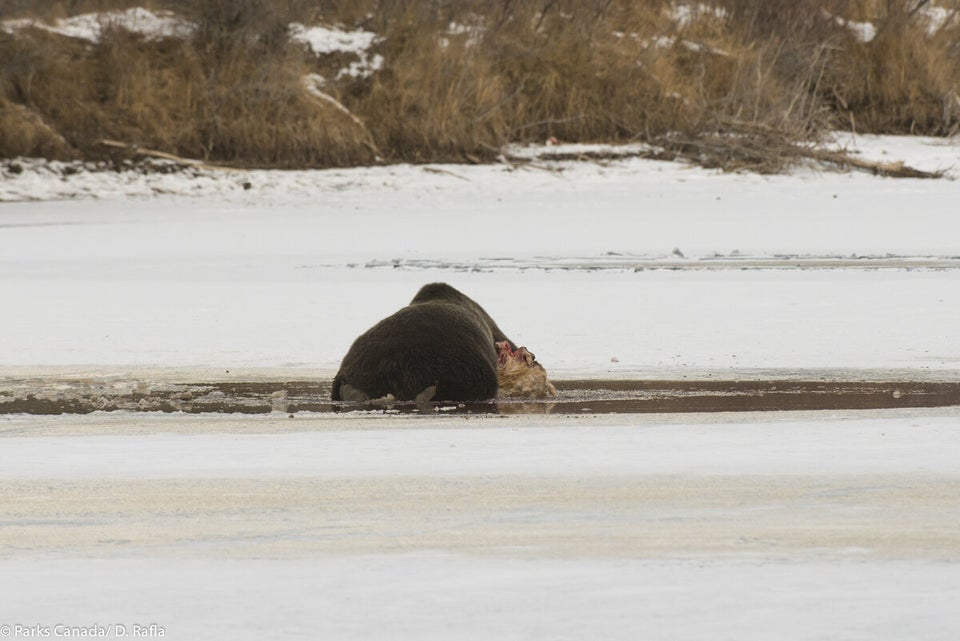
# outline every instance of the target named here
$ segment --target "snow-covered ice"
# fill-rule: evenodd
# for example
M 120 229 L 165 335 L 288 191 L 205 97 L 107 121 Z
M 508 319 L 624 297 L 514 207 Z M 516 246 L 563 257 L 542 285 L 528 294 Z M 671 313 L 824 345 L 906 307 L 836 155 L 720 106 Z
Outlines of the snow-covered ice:
M 197 417 L 119 417 L 110 423 L 127 425 L 132 434 L 117 435 L 116 429 L 94 434 L 103 417 L 15 418 L 0 424 L 2 433 L 22 425 L 41 434 L 33 438 L 24 432 L 6 442 L 0 456 L 0 480 L 78 479 L 260 479 L 309 478 L 323 479 L 432 478 L 492 478 L 520 475 L 555 478 L 662 476 L 732 477 L 737 475 L 832 477 L 876 474 L 960 477 L 960 436 L 956 411 L 945 409 L 921 416 L 919 410 L 892 412 L 887 417 L 869 413 L 829 416 L 786 414 L 772 424 L 760 414 L 744 414 L 745 418 L 720 421 L 682 416 L 673 419 L 606 416 L 572 418 L 525 417 L 503 427 L 501 418 L 472 417 L 483 429 L 468 428 L 462 418 L 372 417 L 367 424 L 378 428 L 357 430 L 339 417 L 308 417 L 305 424 L 337 429 L 276 432 L 288 418 L 248 420 L 246 433 L 238 434 L 228 425 L 218 425 L 215 432 L 184 437 L 181 431 L 201 422 Z M 143 428 L 160 431 L 137 434 Z M 70 450 L 70 457 L 57 455 Z
M 216 418 L 146 415 L 0 418 L 0 571 L 1 625 L 162 625 L 167 638 L 278 639 L 300 634 L 342 639 L 515 638 L 696 639 L 953 638 L 960 630 L 955 610 L 960 574 L 960 444 L 956 410 L 819 415 L 522 417 L 298 417 Z
M 730 561 L 647 562 L 617 559 L 535 561 L 500 558 L 451 557 L 446 555 L 395 554 L 286 560 L 198 560 L 158 562 L 135 558 L 113 561 L 81 559 L 70 565 L 49 560 L 1 562 L 6 582 L 23 586 L 4 601 L 6 607 L 23 613 L 25 621 L 48 621 L 52 611 L 68 622 L 103 622 L 122 625 L 131 635 L 134 623 L 163 625 L 166 639 L 413 639 L 424 641 L 511 639 L 638 639 L 689 641 L 712 638 L 765 641 L 769 639 L 950 639 L 960 632 L 952 613 L 958 598 L 956 569 L 948 565 L 933 566 L 896 562 L 878 564 L 824 562 L 764 564 Z
M 569 416 L 203 415 L 110 414 L 0 417 L 0 626 L 161 626 L 167 639 L 365 638 L 942 639 L 960 634 L 955 608 L 960 582 L 960 415 L 950 409 L 746 414 Z M 960 380 L 960 284 L 958 147 L 954 141 L 860 137 L 840 141 L 867 157 L 948 170 L 947 179 L 920 181 L 801 169 L 785 177 L 729 174 L 629 157 L 594 163 L 537 160 L 529 165 L 379 167 L 324 171 L 159 173 L 47 172 L 29 160 L 0 180 L 0 377 L 202 380 L 209 376 L 299 380 L 329 377 L 355 335 L 408 301 L 423 282 L 446 280 L 480 301 L 514 340 L 530 346 L 554 377 L 670 378 L 813 377 Z
M 957 180 L 890 180 L 863 174 L 802 171 L 786 176 L 725 175 L 684 165 L 631 158 L 603 163 L 557 162 L 552 169 L 493 166 L 400 166 L 321 171 L 130 175 L 107 172 L 54 177 L 32 169 L 2 181 L 0 190 L 26 200 L 0 205 L 0 296 L 29 304 L 9 305 L 0 321 L 0 366 L 291 367 L 330 376 L 353 337 L 409 300 L 422 283 L 445 279 L 483 303 L 515 339 L 530 346 L 556 377 L 732 375 L 751 370 L 897 370 L 953 376 L 960 370 L 960 348 L 954 326 L 960 310 Z M 860 137 L 836 143 L 854 146 L 866 157 L 886 157 L 943 169 L 957 163 L 960 147 L 951 142 Z M 101 200 L 50 201 L 67 193 L 98 194 Z M 154 189 L 179 194 L 142 197 Z

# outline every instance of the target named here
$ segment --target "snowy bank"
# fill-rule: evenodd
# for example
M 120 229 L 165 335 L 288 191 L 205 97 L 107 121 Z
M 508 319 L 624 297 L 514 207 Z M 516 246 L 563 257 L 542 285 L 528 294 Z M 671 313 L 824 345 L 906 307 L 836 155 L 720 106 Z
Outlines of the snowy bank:
M 228 416 L 112 412 L 78 416 L 0 415 L 0 637 L 75 625 L 78 630 L 164 630 L 165 638 L 510 639 L 567 638 L 934 639 L 960 636 L 955 610 L 960 594 L 960 446 L 957 409 L 911 411 L 618 416 L 393 416 L 380 414 Z M 936 377 L 960 379 L 957 145 L 950 141 L 856 137 L 862 155 L 946 170 L 951 179 L 918 182 L 802 169 L 784 176 L 733 175 L 633 157 L 591 162 L 551 160 L 531 149 L 531 164 L 403 166 L 293 172 L 180 171 L 168 173 L 93 171 L 23 160 L 4 164 L 0 188 L 0 376 L 39 377 L 38 386 L 63 375 L 109 381 L 131 371 L 173 381 L 183 374 L 249 379 L 330 377 L 354 336 L 407 302 L 422 283 L 445 279 L 480 301 L 514 340 L 530 346 L 555 377 Z
M 883 192 L 931 189 L 941 193 L 952 193 L 957 188 L 935 184 L 960 179 L 960 143 L 951 139 L 837 134 L 828 146 L 872 162 L 902 163 L 927 172 L 943 172 L 947 180 L 930 183 L 907 180 L 898 189 L 889 181 L 865 175 L 799 168 L 789 176 L 766 177 L 747 174 L 724 175 L 680 162 L 662 162 L 635 157 L 651 149 L 645 145 L 584 145 L 510 146 L 506 153 L 533 164 L 451 165 L 398 165 L 321 170 L 223 170 L 194 166 L 182 167 L 156 160 L 154 170 L 132 166 L 120 172 L 111 164 L 67 163 L 34 159 L 17 159 L 0 162 L 0 202 L 77 199 L 152 198 L 160 195 L 224 199 L 239 203 L 309 201 L 334 198 L 360 191 L 375 191 L 389 194 L 395 191 L 422 192 L 441 191 L 472 194 L 495 190 L 538 188 L 562 192 L 600 183 L 636 183 L 636 189 L 693 183 L 709 190 L 716 187 L 716 195 L 757 184 L 810 185 L 821 181 L 824 187 L 851 185 L 877 185 Z M 606 158 L 598 162 L 576 160 L 578 156 L 587 159 L 598 156 Z M 692 195 L 702 188 L 689 186 Z
M 0 204 L 0 294 L 9 304 L 0 322 L 0 365 L 292 369 L 330 376 L 355 335 L 403 305 L 425 282 L 446 280 L 481 302 L 513 339 L 530 346 L 555 376 L 737 376 L 739 372 L 817 370 L 937 372 L 951 378 L 960 368 L 960 347 L 953 322 L 960 314 L 960 223 L 955 213 L 960 187 L 956 180 L 884 179 L 860 173 L 798 171 L 790 176 L 723 174 L 681 164 L 629 158 L 610 162 L 557 162 L 547 166 L 400 166 L 300 172 L 201 172 L 194 174 L 85 173 L 63 176 L 30 169 L 0 183 L 6 195 L 44 200 Z M 858 139 L 864 154 L 887 154 L 942 169 L 957 161 L 957 145 L 924 139 Z
M 0 418 L 0 502 L 5 516 L 0 541 L 4 625 L 162 626 L 165 638 L 260 639 L 304 635 L 342 639 L 426 639 L 637 638 L 699 639 L 720 634 L 739 639 L 903 638 L 934 639 L 960 634 L 957 618 L 960 496 L 956 411 L 757 416 L 432 418 L 372 417 L 263 417 L 252 419 L 142 415 Z M 220 424 L 215 433 L 196 434 L 199 425 Z M 116 430 L 84 436 L 110 423 Z

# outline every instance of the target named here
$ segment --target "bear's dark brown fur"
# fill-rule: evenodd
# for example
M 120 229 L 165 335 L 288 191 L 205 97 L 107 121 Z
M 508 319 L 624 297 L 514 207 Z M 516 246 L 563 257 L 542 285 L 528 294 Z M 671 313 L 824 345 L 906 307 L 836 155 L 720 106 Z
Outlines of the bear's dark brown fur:
M 356 339 L 345 356 L 333 383 L 332 397 L 334 401 L 364 401 L 391 397 L 400 401 L 482 401 L 495 398 L 498 391 L 498 354 L 496 343 L 506 341 L 514 350 L 517 346 L 506 337 L 489 315 L 473 300 L 445 283 L 434 283 L 423 286 L 409 305 L 379 322 Z

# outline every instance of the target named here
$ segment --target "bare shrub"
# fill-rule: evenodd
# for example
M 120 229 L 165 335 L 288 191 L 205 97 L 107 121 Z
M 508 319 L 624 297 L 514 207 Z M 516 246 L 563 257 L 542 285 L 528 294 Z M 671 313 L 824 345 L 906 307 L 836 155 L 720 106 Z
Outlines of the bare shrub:
M 615 35 L 618 18 L 630 17 L 625 12 L 577 2 L 517 3 L 476 2 L 445 11 L 392 2 L 396 12 L 378 18 L 384 30 L 386 69 L 371 81 L 369 89 L 358 92 L 354 103 L 383 145 L 407 161 L 436 157 L 457 158 L 467 154 L 488 155 L 507 141 L 541 141 L 551 137 L 567 140 L 619 140 L 635 138 L 677 123 L 677 97 L 644 66 L 641 58 L 650 57 L 639 36 Z M 657 2 L 630 10 L 648 17 L 658 12 L 661 3 Z M 451 23 L 473 26 L 470 35 L 450 31 Z
M 32 157 L 44 157 L 52 159 L 65 160 L 78 158 L 79 154 L 51 127 L 36 113 L 21 105 L 0 98 L 0 156 L 7 157 L 27 156 Z
M 36 154 L 56 158 L 72 155 L 72 148 L 76 147 L 65 132 L 60 117 L 72 107 L 81 112 L 89 102 L 85 93 L 76 93 L 83 79 L 69 74 L 72 57 L 83 54 L 83 45 L 73 42 L 62 42 L 62 38 L 41 31 L 31 32 L 16 36 L 0 33 L 0 104 L 2 108 L 2 134 L 0 138 L 0 153 L 9 156 Z
M 724 4 L 740 31 L 760 46 L 780 42 L 776 73 L 783 78 L 798 77 L 818 78 L 815 83 L 806 82 L 810 97 L 821 102 L 832 114 L 831 125 L 879 133 L 919 133 L 942 135 L 957 132 L 960 105 L 960 26 L 954 18 L 932 32 L 922 9 L 930 3 L 926 0 L 861 0 L 857 2 L 834 0 L 776 0 L 760 3 L 743 0 L 726 0 Z
M 955 18 L 934 31 L 917 10 L 926 3 L 915 0 L 890 0 L 867 11 L 867 16 L 877 24 L 875 37 L 867 43 L 849 39 L 845 42 L 842 55 L 836 56 L 830 79 L 834 107 L 849 123 L 850 127 L 866 132 L 941 135 L 954 135 L 960 126 L 960 25 Z
M 254 166 L 321 166 L 370 162 L 374 159 L 367 145 L 356 139 L 356 126 L 308 97 L 301 82 L 308 69 L 302 53 L 288 44 L 284 29 L 293 16 L 277 14 L 277 5 L 266 1 L 245 0 L 232 3 L 225 0 L 220 8 L 225 14 L 226 26 L 202 30 L 189 42 L 174 38 L 149 40 L 107 23 L 101 31 L 99 42 L 92 46 L 40 30 L 25 30 L 0 41 L 0 79 L 3 96 L 32 110 L 59 133 L 68 144 L 93 157 L 105 152 L 98 143 L 101 139 L 114 139 L 189 157 Z M 22 152 L 23 144 L 10 144 L 0 152 L 11 155 Z

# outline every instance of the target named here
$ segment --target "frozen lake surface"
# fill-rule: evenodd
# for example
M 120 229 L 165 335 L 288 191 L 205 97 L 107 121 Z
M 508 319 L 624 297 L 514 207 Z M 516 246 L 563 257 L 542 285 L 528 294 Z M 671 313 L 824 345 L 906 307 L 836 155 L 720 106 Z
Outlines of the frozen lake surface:
M 960 594 L 960 414 L 952 410 L 823 413 L 465 417 L 306 415 L 171 415 L 119 413 L 57 417 L 8 415 L 0 418 L 0 503 L 5 521 L 0 533 L 3 612 L 9 621 L 81 624 L 160 624 L 169 638 L 280 639 L 303 634 L 317 638 L 538 638 L 687 639 L 954 638 L 960 631 L 955 607 Z
M 956 210 L 960 189 L 957 180 L 900 180 L 803 170 L 788 176 L 725 175 L 681 164 L 631 159 L 608 163 L 555 163 L 543 169 L 502 166 L 399 167 L 303 172 L 214 173 L 210 176 L 79 173 L 61 177 L 27 172 L 0 182 L 9 197 L 78 194 L 82 199 L 0 203 L 0 296 L 7 303 L 0 325 L 0 366 L 91 368 L 98 373 L 157 368 L 293 370 L 329 379 L 356 334 L 405 304 L 425 281 L 445 280 L 481 303 L 516 342 L 528 345 L 555 378 L 644 378 L 737 377 L 752 370 L 872 370 L 875 378 L 893 369 L 956 378 L 960 362 L 954 319 L 960 316 L 960 250 Z M 960 166 L 960 146 L 944 141 L 860 138 L 864 153 L 938 169 Z M 175 194 L 144 197 L 141 183 Z
M 530 166 L 408 166 L 315 172 L 59 173 L 23 161 L 25 170 L 0 184 L 0 484 L 0 627 L 21 638 L 34 626 L 101 626 L 108 637 L 157 624 L 174 639 L 490 639 L 944 639 L 960 635 L 960 412 L 951 396 L 960 380 L 959 147 L 952 141 L 863 137 L 855 141 L 862 156 L 948 171 L 943 181 L 896 180 L 802 169 L 783 177 L 725 174 L 633 158 L 602 163 L 543 162 Z M 422 283 L 446 280 L 480 302 L 514 341 L 529 346 L 562 387 L 555 415 L 503 411 L 334 412 L 321 407 L 326 386 L 354 336 L 408 302 Z M 786 398 L 799 385 L 808 396 L 883 399 L 885 404 L 819 406 L 818 412 L 750 405 L 759 398 Z M 218 413 L 248 401 L 251 389 L 260 414 Z M 941 407 L 917 407 L 935 388 L 948 395 Z

